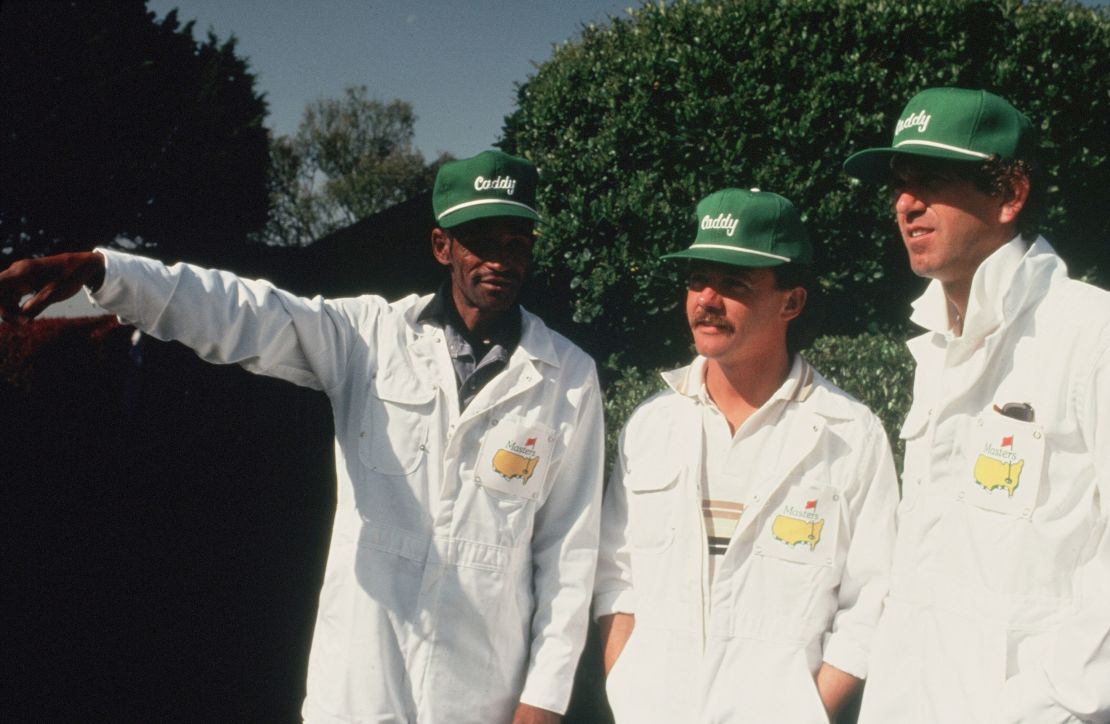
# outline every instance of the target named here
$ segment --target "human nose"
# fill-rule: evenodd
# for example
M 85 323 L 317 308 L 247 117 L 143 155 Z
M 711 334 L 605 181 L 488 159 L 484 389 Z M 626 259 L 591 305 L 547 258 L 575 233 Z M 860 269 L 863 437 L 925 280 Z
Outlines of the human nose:
M 716 286 L 710 283 L 704 283 L 697 291 L 697 303 L 700 307 L 707 308 L 719 308 L 721 305 L 721 295 Z
M 923 210 L 925 206 L 923 199 L 909 187 L 903 187 L 895 190 L 894 206 L 896 213 L 902 216 L 908 216 Z
M 494 246 L 494 250 L 490 257 L 502 266 L 512 266 L 527 265 L 531 259 L 531 248 L 517 239 L 499 240 Z

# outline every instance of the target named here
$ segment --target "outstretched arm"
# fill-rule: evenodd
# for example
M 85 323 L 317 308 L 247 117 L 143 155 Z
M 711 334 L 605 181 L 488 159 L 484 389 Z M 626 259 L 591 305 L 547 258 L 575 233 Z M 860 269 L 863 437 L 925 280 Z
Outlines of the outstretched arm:
M 96 252 L 78 252 L 17 261 L 0 273 L 0 316 L 5 322 L 22 325 L 27 323 L 49 306 L 73 296 L 85 285 L 95 290 L 103 282 L 105 270 L 104 257 Z M 21 305 L 20 300 L 29 293 L 32 297 Z

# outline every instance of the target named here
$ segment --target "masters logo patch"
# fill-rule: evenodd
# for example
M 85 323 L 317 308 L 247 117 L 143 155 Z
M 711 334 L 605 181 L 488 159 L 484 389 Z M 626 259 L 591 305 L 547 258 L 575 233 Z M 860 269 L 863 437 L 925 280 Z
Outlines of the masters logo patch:
M 546 477 L 554 453 L 556 437 L 553 429 L 536 421 L 526 421 L 514 415 L 504 415 L 484 434 L 474 471 L 474 482 L 485 488 L 518 497 L 541 500 L 545 493 Z
M 1001 438 L 1000 444 L 996 446 L 988 442 L 984 444 L 983 450 L 976 459 L 973 472 L 975 482 L 989 493 L 1002 488 L 1008 496 L 1012 497 L 1019 485 L 1024 462 L 1014 451 L 1014 435 L 1006 435 Z
M 817 499 L 806 501 L 804 510 L 790 505 L 785 506 L 782 514 L 775 516 L 772 525 L 772 534 L 775 539 L 789 546 L 795 546 L 799 544 L 808 545 L 811 551 L 815 549 L 821 538 L 821 532 L 825 522 L 817 513 Z

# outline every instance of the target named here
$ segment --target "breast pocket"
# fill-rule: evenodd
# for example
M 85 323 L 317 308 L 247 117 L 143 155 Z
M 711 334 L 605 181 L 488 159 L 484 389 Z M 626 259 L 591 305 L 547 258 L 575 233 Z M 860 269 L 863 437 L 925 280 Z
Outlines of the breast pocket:
M 381 372 L 372 380 L 364 413 L 359 450 L 362 461 L 371 470 L 384 475 L 408 475 L 420 468 L 428 454 L 428 436 L 435 403 L 435 390 L 433 386 L 411 375 L 394 372 Z
M 514 415 L 506 415 L 495 422 L 493 426 L 483 437 L 474 471 L 474 481 L 487 490 L 517 499 L 524 498 L 539 501 L 545 498 L 545 484 L 556 445 L 556 434 L 554 429 L 539 422 L 529 421 Z
M 959 500 L 977 507 L 1010 516 L 1029 518 L 1035 508 L 1040 484 L 1045 450 L 1044 427 L 1039 424 L 1017 420 L 992 411 L 986 411 L 971 420 L 961 442 L 961 467 L 956 485 L 956 494 Z
M 628 494 L 629 516 L 629 543 L 636 552 L 650 554 L 665 551 L 675 537 L 676 523 L 679 508 L 678 491 L 679 471 L 672 465 L 642 463 L 637 469 L 627 472 L 624 481 Z
M 787 561 L 825 567 L 834 565 L 837 557 L 839 523 L 842 502 L 840 489 L 827 485 L 803 484 L 787 489 L 783 502 L 774 510 L 765 523 L 755 550 L 756 554 Z

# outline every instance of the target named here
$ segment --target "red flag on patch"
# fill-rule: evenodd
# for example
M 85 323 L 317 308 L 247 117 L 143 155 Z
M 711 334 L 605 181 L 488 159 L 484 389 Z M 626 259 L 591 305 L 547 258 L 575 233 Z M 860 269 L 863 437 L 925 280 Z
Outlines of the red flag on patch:
M 1006 436 L 1002 438 L 1001 446 L 1006 447 L 1012 447 L 1013 443 L 1013 436 Z
M 532 437 L 534 438 L 528 438 L 526 442 L 526 447 L 530 447 L 534 446 L 537 440 L 537 438 Z
M 812 500 L 811 500 L 806 503 L 805 508 L 807 510 L 811 509 L 815 509 L 817 504 L 817 500 L 816 499 Z

